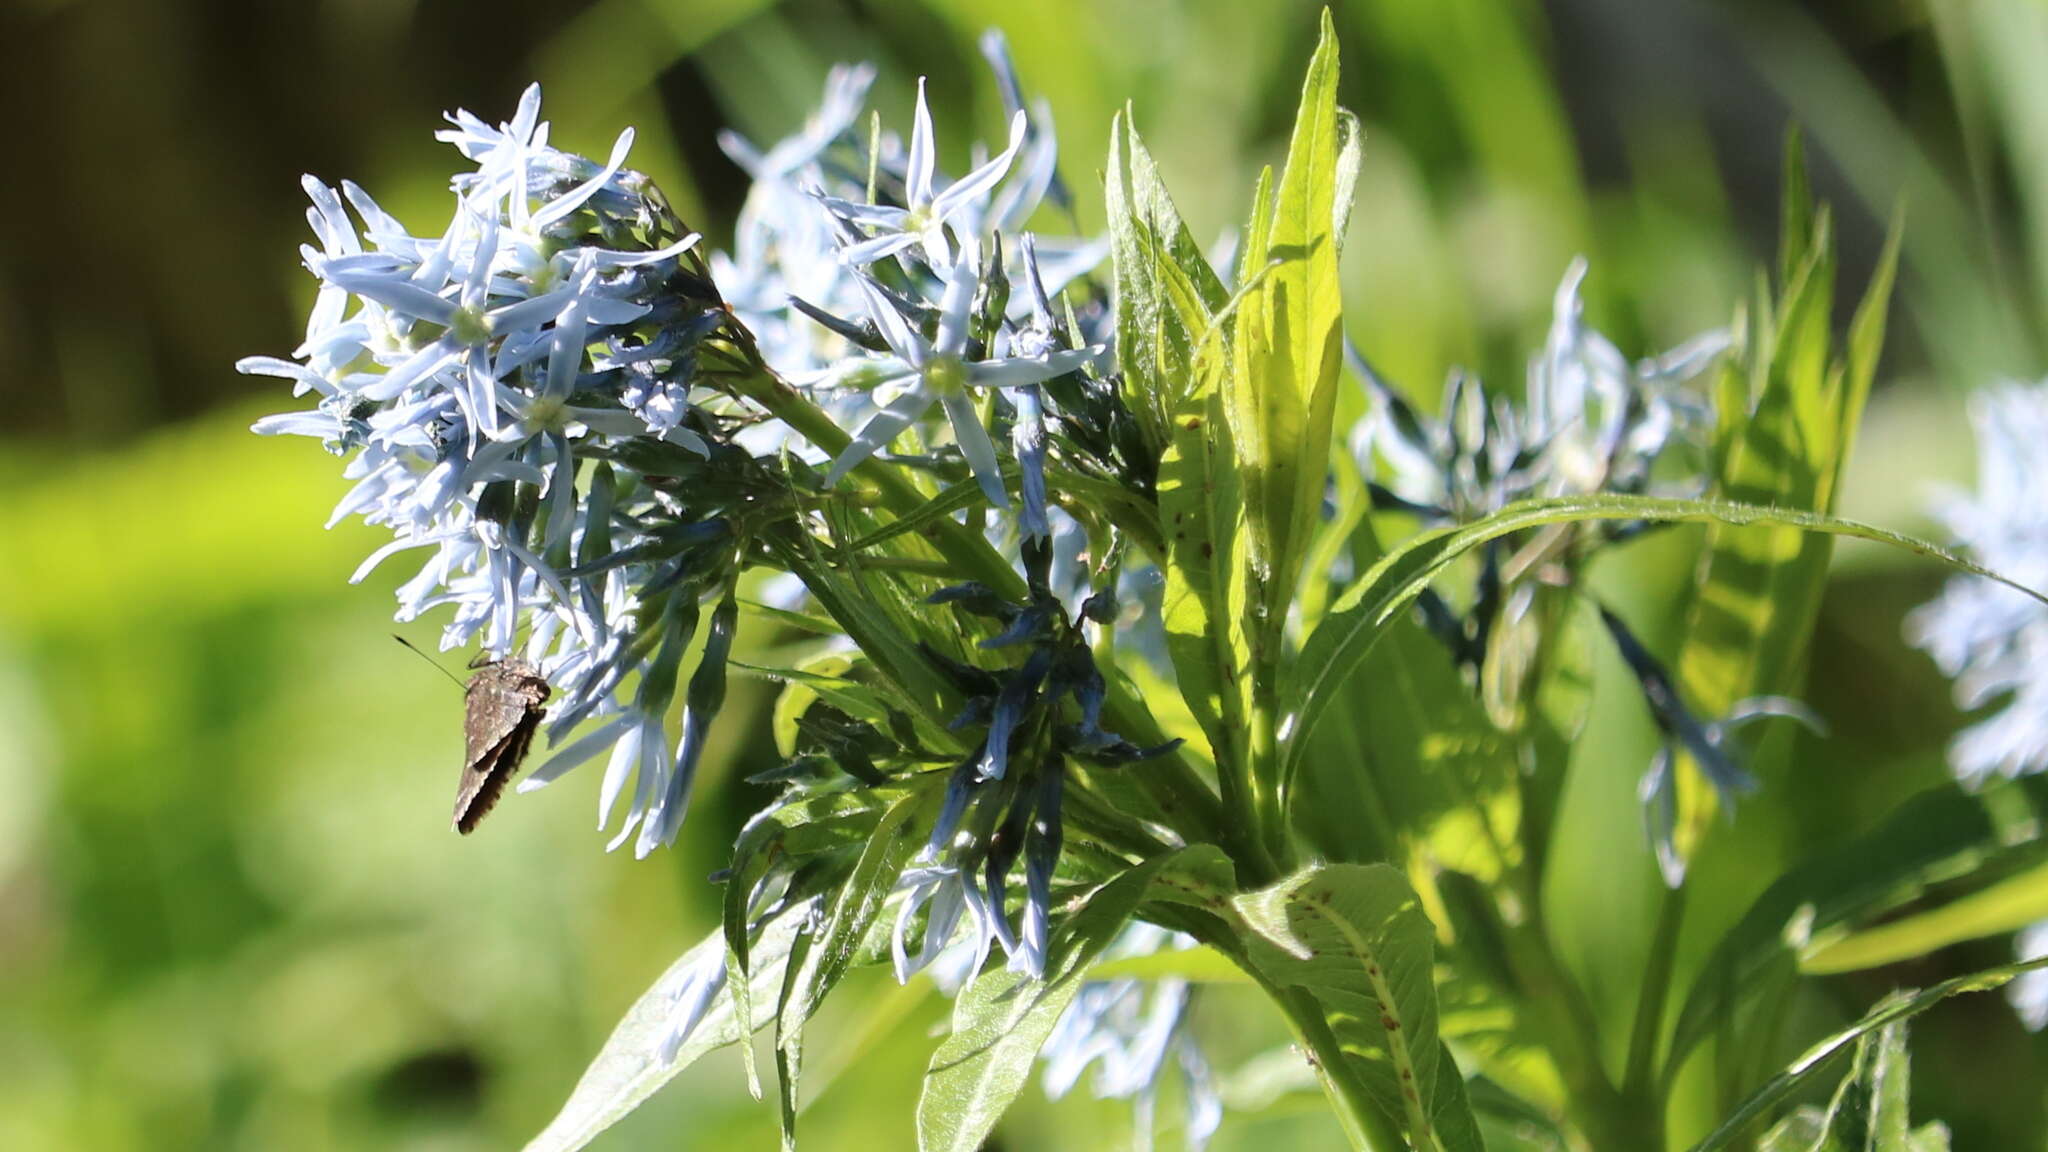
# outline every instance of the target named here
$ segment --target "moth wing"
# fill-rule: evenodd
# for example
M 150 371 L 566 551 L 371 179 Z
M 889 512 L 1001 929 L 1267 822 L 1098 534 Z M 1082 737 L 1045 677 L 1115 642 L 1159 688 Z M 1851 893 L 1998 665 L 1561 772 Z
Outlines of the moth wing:
M 536 712 L 515 726 L 501 742 L 464 768 L 453 812 L 454 827 L 461 834 L 469 834 L 494 806 L 529 751 L 540 716 Z
M 465 727 L 466 755 L 454 811 L 454 824 L 458 831 L 467 835 L 493 806 L 529 751 L 548 693 L 546 684 L 531 667 L 516 661 L 503 661 L 483 666 L 467 685 Z

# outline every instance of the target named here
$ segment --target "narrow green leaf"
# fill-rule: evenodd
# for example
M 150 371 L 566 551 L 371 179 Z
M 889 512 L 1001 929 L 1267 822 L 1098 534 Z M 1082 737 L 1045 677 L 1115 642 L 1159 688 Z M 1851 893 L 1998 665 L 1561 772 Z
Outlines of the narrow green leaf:
M 1435 1152 L 1475 1152 L 1483 1147 L 1460 1073 L 1439 1038 L 1437 997 L 1433 979 L 1434 933 L 1416 895 L 1398 870 L 1385 864 L 1335 864 L 1309 868 L 1270 887 L 1238 897 L 1234 905 L 1257 940 L 1251 952 L 1253 961 L 1275 984 L 1306 989 L 1323 1008 L 1357 1079 L 1414 1148 Z
M 748 930 L 748 906 L 756 882 L 771 860 L 794 859 L 851 848 L 864 842 L 888 808 L 906 793 L 898 788 L 882 788 L 817 794 L 769 808 L 749 819 L 735 845 L 722 901 L 722 935 L 726 945 L 727 983 L 741 1016 L 753 1019 L 752 991 L 760 979 Z
M 932 793 L 927 790 L 902 797 L 877 821 L 860 855 L 817 924 L 806 935 L 801 952 L 793 950 L 777 1011 L 777 1064 L 785 1148 L 794 1148 L 804 1026 L 853 963 L 857 952 L 875 928 L 900 875 L 921 844 L 921 838 L 908 830 L 920 822 Z
M 978 478 L 971 477 L 949 485 L 910 513 L 892 520 L 883 526 L 852 541 L 847 546 L 848 552 L 863 552 L 899 536 L 920 530 L 947 518 L 953 513 L 985 501 Z M 1006 479 L 1013 479 L 1014 475 L 1006 475 Z
M 1116 296 L 1118 347 L 1126 395 L 1149 444 L 1163 450 L 1169 440 L 1168 420 L 1187 397 L 1193 349 L 1211 314 L 1222 306 L 1225 292 L 1181 218 L 1135 128 L 1130 108 L 1114 117 L 1105 191 Z
M 1488 541 L 1546 524 L 1607 520 L 1789 526 L 1807 531 L 1876 541 L 1939 560 L 1962 571 L 1996 580 L 2048 604 L 2048 597 L 1926 541 L 1856 521 L 1797 510 L 1708 501 L 1613 494 L 1522 500 L 1472 524 L 1420 533 L 1390 551 L 1337 601 L 1305 644 L 1284 697 L 1298 704 L 1287 730 L 1286 771 L 1290 776 L 1307 746 L 1304 735 L 1312 731 L 1339 696 L 1339 689 L 1384 635 L 1388 624 L 1458 557 Z
M 1873 927 L 1814 949 L 1800 959 L 1801 972 L 1828 974 L 1856 971 L 1912 959 L 1960 942 L 2005 935 L 2048 918 L 2048 861 L 1942 905 Z
M 1932 883 L 1972 871 L 2000 849 L 2006 834 L 1983 797 L 1952 784 L 1917 795 L 1867 832 L 1795 866 L 1763 892 L 1712 949 L 1687 994 L 1674 1026 L 1664 1077 L 1669 1082 L 1700 1042 L 1728 1023 L 1773 977 L 1789 978 L 1795 957 L 1809 940 L 1839 938 L 1843 930 L 1916 897 Z
M 830 620 L 804 613 L 791 611 L 744 598 L 740 598 L 738 602 L 743 611 L 812 635 L 836 637 L 842 634 L 841 628 Z
M 1036 1053 L 1078 991 L 1088 966 L 1117 935 L 1145 899 L 1155 879 L 1170 869 L 1214 867 L 1223 857 L 1214 847 L 1205 844 L 1158 856 L 1132 868 L 1097 888 L 1061 923 L 1050 945 L 1044 980 L 1036 980 L 1002 969 L 985 970 L 961 991 L 955 1003 L 952 1033 L 933 1054 L 918 1107 L 919 1148 L 924 1152 L 977 1152 L 1027 1079 Z
M 1358 135 L 1354 125 L 1341 126 L 1335 99 L 1340 69 L 1335 33 L 1327 10 L 1304 83 L 1286 162 L 1273 196 L 1270 222 L 1255 208 L 1256 239 L 1247 238 L 1247 269 L 1275 261 L 1278 267 L 1237 310 L 1225 404 L 1244 484 L 1250 556 L 1255 580 L 1252 634 L 1255 660 L 1276 666 L 1281 632 L 1322 505 L 1341 355 L 1341 290 L 1338 279 L 1339 223 L 1348 212 L 1336 203 L 1340 186 L 1356 184 Z
M 1852 323 L 1846 351 L 1835 350 L 1831 333 L 1836 253 L 1829 212 L 1812 206 L 1798 136 L 1788 133 L 1777 305 L 1759 301 L 1756 331 L 1744 332 L 1738 320 L 1736 350 L 1724 364 L 1718 427 L 1714 495 L 1743 503 L 1831 512 L 1874 374 L 1896 262 L 1897 224 Z M 1827 539 L 1791 529 L 1736 532 L 1710 527 L 1675 669 L 1684 693 L 1703 714 L 1720 715 L 1737 700 L 1753 695 L 1798 694 L 1803 683 L 1806 644 L 1817 615 L 1832 547 Z M 1676 846 L 1681 858 L 1690 857 L 1712 824 L 1719 797 L 1700 773 L 1689 764 L 1678 774 Z M 1766 756 L 1787 746 L 1780 741 L 1759 751 Z
M 1879 260 L 1850 324 L 1846 361 L 1847 390 L 1841 407 L 1837 457 L 1831 484 L 1838 488 L 1842 472 L 1850 461 L 1861 417 L 1874 379 L 1879 356 L 1883 346 L 1891 297 L 1904 235 L 1905 212 L 1894 212 Z
M 1181 979 L 1196 983 L 1247 984 L 1251 980 L 1236 963 L 1222 953 L 1207 945 L 1184 949 L 1168 949 L 1101 962 L 1089 970 L 1089 980 L 1132 979 Z
M 558 1115 L 526 1147 L 526 1152 L 570 1152 L 584 1147 L 704 1054 L 742 1039 L 768 1022 L 768 1001 L 764 996 L 743 1027 L 730 995 L 723 992 L 673 1058 L 665 1064 L 658 1059 L 658 1050 L 673 1021 L 676 991 L 690 974 L 717 957 L 726 946 L 716 933 L 682 956 L 632 1005 L 577 1084 Z M 779 982 L 802 916 L 786 916 L 772 923 L 757 943 L 751 987 L 758 991 L 774 987 Z
M 1861 1019 L 1820 1041 L 1748 1097 L 1718 1128 L 1693 1148 L 1691 1152 L 1712 1152 L 1729 1146 L 1746 1131 L 1818 1073 L 1851 1044 L 1894 1023 L 1905 1021 L 1952 996 L 1997 989 L 2023 973 L 2048 967 L 2048 957 L 2017 964 L 2001 966 L 1953 978 L 1923 990 L 1897 993 L 1883 1000 Z
M 1171 442 L 1159 465 L 1158 494 L 1168 559 L 1162 613 L 1168 646 L 1182 694 L 1226 774 L 1239 761 L 1244 740 L 1243 716 L 1248 706 L 1243 680 L 1250 653 L 1243 626 L 1245 588 L 1238 481 L 1230 425 L 1222 418 L 1216 384 L 1228 365 L 1220 328 L 1213 326 L 1197 359 L 1194 392 L 1172 413 Z

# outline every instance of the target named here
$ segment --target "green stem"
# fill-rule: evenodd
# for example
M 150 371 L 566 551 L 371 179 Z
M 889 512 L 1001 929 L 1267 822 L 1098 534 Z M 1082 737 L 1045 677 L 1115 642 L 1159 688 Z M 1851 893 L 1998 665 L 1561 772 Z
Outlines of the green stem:
M 1567 1111 L 1595 1149 L 1605 1152 L 1648 1152 L 1662 1144 L 1644 1145 L 1635 1140 L 1636 1126 L 1629 1118 L 1630 1110 L 1601 1063 L 1597 1019 L 1582 992 L 1562 966 L 1551 947 L 1539 917 L 1535 916 L 1511 927 L 1507 937 L 1508 957 L 1532 1035 L 1540 1036 L 1564 1083 Z
M 1680 929 L 1683 921 L 1686 889 L 1663 889 L 1650 952 L 1645 966 L 1622 1086 L 1623 1093 L 1661 1114 L 1656 1069 L 1657 1049 L 1670 990 Z

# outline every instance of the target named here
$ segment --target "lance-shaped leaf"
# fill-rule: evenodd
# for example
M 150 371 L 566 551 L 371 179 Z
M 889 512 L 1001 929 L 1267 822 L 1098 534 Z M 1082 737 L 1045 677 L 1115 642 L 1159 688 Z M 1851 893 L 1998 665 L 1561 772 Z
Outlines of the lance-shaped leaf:
M 735 1011 L 730 987 L 720 992 L 670 1059 L 662 1060 L 661 1046 L 675 1024 L 678 992 L 685 984 L 719 961 L 727 946 L 717 933 L 682 955 L 629 1009 L 575 1087 L 559 1114 L 526 1147 L 526 1152 L 571 1152 L 584 1147 L 704 1054 L 747 1037 L 769 1021 L 774 998 L 766 994 L 781 983 L 785 962 L 804 916 L 793 913 L 771 923 L 754 946 L 751 983 L 753 1009 L 744 1026 Z
M 1462 1077 L 1438 1033 L 1438 1004 L 1433 978 L 1434 934 L 1415 893 L 1398 870 L 1385 864 L 1336 864 L 1309 868 L 1268 888 L 1237 897 L 1235 907 L 1257 939 L 1250 950 L 1254 963 L 1273 983 L 1306 989 L 1324 1010 L 1354 1075 L 1414 1148 L 1428 1152 L 1476 1152 L 1483 1147 Z
M 1240 482 L 1231 427 L 1223 418 L 1219 386 L 1230 362 L 1227 312 L 1206 330 L 1194 361 L 1194 389 L 1172 412 L 1171 442 L 1160 464 L 1158 487 L 1162 526 L 1168 551 L 1162 617 L 1180 691 L 1210 745 L 1228 801 L 1244 779 L 1251 650 L 1245 627 L 1249 583 Z
M 1830 1066 L 1835 1058 L 1855 1044 L 1895 1023 L 1903 1022 L 1954 995 L 1997 989 L 2024 973 L 2048 967 L 2048 957 L 2032 961 L 1997 967 L 1957 977 L 1923 990 L 1896 993 L 1882 1001 L 1859 1020 L 1821 1040 L 1744 1100 L 1717 1129 L 1693 1148 L 1691 1152 L 1713 1152 L 1730 1146 L 1785 1100 Z M 1920 1147 L 1908 1143 L 1902 1147 L 1921 1152 Z
M 1792 979 L 1795 967 L 1829 967 L 1819 963 L 1852 929 L 1921 896 L 1932 885 L 1972 885 L 1981 874 L 2008 876 L 2048 857 L 2048 845 L 2037 834 L 2015 843 L 2028 827 L 2037 828 L 2048 800 L 2038 780 L 2008 781 L 1980 795 L 1952 783 L 1914 796 L 1868 832 L 1800 863 L 1765 890 L 1714 947 L 1693 982 L 1674 1025 L 1664 1075 L 1668 1084 L 1706 1036 L 1746 1025 L 1745 1005 Z
M 1846 351 L 1834 348 L 1830 327 L 1836 267 L 1830 215 L 1811 206 L 1797 135 L 1788 139 L 1778 298 L 1774 305 L 1763 289 L 1747 322 L 1737 322 L 1737 348 L 1723 363 L 1717 406 L 1715 496 L 1743 503 L 1830 512 L 1874 375 L 1901 235 L 1897 221 L 1853 321 Z M 1804 653 L 1818 610 L 1832 544 L 1827 538 L 1788 528 L 1747 531 L 1710 527 L 1676 671 L 1687 697 L 1702 715 L 1723 716 L 1740 698 L 1798 693 L 1804 676 Z M 1675 842 L 1680 859 L 1690 858 L 1716 811 L 1716 793 L 1698 771 L 1687 769 L 1678 778 Z
M 1277 668 L 1281 631 L 1322 509 L 1342 347 L 1339 253 L 1362 140 L 1355 123 L 1337 109 L 1338 51 L 1330 14 L 1324 11 L 1318 45 L 1309 66 L 1285 164 L 1271 201 L 1271 216 L 1257 210 L 1246 235 L 1246 274 L 1271 263 L 1271 271 L 1237 309 L 1224 405 L 1241 470 L 1255 583 L 1254 658 Z
M 922 845 L 920 836 L 911 829 L 930 808 L 931 790 L 922 790 L 898 799 L 875 825 L 852 868 L 806 938 L 800 955 L 793 952 L 777 1008 L 777 1066 L 785 1149 L 794 1147 L 803 1033 L 805 1024 L 853 963 L 857 952 L 876 926 L 903 869 Z
M 1078 991 L 1088 967 L 1121 931 L 1161 877 L 1181 870 L 1209 875 L 1228 864 L 1213 846 L 1200 845 L 1151 858 L 1098 887 L 1060 924 L 1050 944 L 1044 978 L 1038 981 L 1008 970 L 985 970 L 963 989 L 956 1000 L 952 1033 L 933 1054 L 917 1111 L 920 1152 L 976 1152 L 1025 1083 L 1038 1051 Z
M 1283 758 L 1283 779 L 1291 778 L 1308 746 L 1303 734 L 1313 731 L 1329 707 L 1341 697 L 1341 686 L 1386 633 L 1387 626 L 1460 556 L 1494 539 L 1547 524 L 1607 520 L 1795 527 L 1804 531 L 1871 540 L 1940 560 L 1959 570 L 1990 578 L 2048 603 L 2048 597 L 1923 540 L 1853 520 L 1797 510 L 1730 503 L 1605 493 L 1520 501 L 1471 524 L 1418 534 L 1390 551 L 1336 601 L 1305 645 L 1283 697 L 1295 705 Z
M 1949 1152 L 1948 1129 L 1937 1121 L 1915 1129 L 1910 1124 L 1910 1065 L 1906 1044 L 1907 1024 L 1898 1020 L 1858 1039 L 1853 1064 L 1827 1108 L 1803 1107 L 1771 1130 L 1759 1144 L 1759 1152 Z
M 1190 393 L 1192 353 L 1212 315 L 1222 307 L 1227 293 L 1182 220 L 1136 130 L 1130 108 L 1114 117 L 1105 192 L 1114 273 L 1118 352 L 1126 396 L 1150 445 L 1157 451 L 1168 443 L 1169 418 Z

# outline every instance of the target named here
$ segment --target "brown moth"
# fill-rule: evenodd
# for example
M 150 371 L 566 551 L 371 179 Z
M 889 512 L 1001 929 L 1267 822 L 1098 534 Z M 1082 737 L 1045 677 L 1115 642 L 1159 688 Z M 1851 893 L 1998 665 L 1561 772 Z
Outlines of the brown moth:
M 454 808 L 454 828 L 460 833 L 468 835 L 493 807 L 529 751 L 550 694 L 549 685 L 534 666 L 515 657 L 481 664 L 466 685 L 466 759 Z

